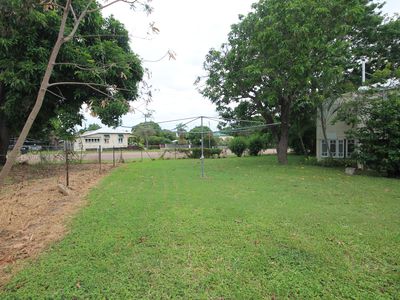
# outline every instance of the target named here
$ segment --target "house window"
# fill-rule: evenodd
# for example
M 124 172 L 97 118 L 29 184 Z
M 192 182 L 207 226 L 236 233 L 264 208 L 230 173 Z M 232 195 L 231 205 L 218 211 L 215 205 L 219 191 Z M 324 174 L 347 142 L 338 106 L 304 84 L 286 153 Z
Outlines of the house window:
M 336 157 L 336 153 L 337 153 L 336 149 L 337 145 L 337 140 L 331 140 L 329 141 L 330 147 L 330 152 L 332 156 L 332 157 Z
M 326 145 L 329 145 L 329 150 L 332 157 L 337 158 L 343 158 L 344 156 L 344 140 L 328 140 L 328 143 L 325 142 L 325 140 L 321 140 L 321 157 L 328 157 L 329 155 L 328 150 L 328 146 Z
M 350 156 L 354 153 L 355 147 L 355 140 L 347 140 L 347 157 L 352 157 Z
M 327 145 L 325 140 L 322 140 L 322 145 L 321 150 L 322 148 L 321 155 L 323 157 L 328 157 L 328 150 Z
M 338 156 L 339 158 L 343 158 L 344 156 L 344 140 L 338 140 Z
M 99 143 L 100 141 L 100 139 L 98 138 L 86 138 L 85 141 L 87 143 Z
M 105 144 L 109 144 L 110 140 L 110 135 L 104 135 L 104 142 Z
M 124 137 L 122 136 L 124 135 L 120 134 L 118 136 L 118 143 L 122 144 L 123 142 Z

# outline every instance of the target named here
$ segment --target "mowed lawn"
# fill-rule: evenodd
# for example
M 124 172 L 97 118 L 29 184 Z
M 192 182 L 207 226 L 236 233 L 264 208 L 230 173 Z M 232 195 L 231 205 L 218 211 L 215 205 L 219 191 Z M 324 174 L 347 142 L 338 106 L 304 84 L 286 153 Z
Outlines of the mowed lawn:
M 78 214 L 72 223 L 70 234 L 18 274 L 0 293 L 0 299 L 40 298 L 89 299 L 278 299 L 286 298 L 305 299 L 313 298 L 400 299 L 400 180 L 361 176 L 347 176 L 340 170 L 300 165 L 298 157 L 292 157 L 289 166 L 278 166 L 274 156 L 256 157 L 206 160 L 206 179 L 200 178 L 200 165 L 198 160 L 154 161 L 127 164 L 116 170 L 91 192 L 89 205 Z

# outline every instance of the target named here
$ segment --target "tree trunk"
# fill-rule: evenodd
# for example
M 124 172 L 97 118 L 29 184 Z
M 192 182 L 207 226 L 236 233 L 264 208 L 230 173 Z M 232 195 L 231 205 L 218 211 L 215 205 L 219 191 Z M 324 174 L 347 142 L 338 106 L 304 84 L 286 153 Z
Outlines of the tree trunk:
M 320 118 L 322 131 L 325 142 L 327 146 L 327 149 L 329 157 L 332 158 L 332 155 L 330 149 L 330 144 L 329 146 L 327 137 L 326 128 L 326 120 L 325 118 L 322 103 L 320 107 L 319 106 L 320 112 Z
M 9 129 L 7 125 L 6 117 L 4 113 L 1 109 L 5 102 L 5 98 L 4 87 L 3 85 L 0 85 L 0 166 L 4 165 L 6 161 L 6 157 L 8 149 L 10 136 L 9 135 Z
M 290 109 L 290 101 L 283 99 L 281 105 L 281 117 L 280 134 L 280 138 L 278 144 L 277 150 L 278 158 L 278 162 L 281 164 L 286 165 L 288 162 L 287 154 L 289 137 L 289 131 Z
M 299 131 L 297 132 L 298 136 L 302 149 L 303 152 L 306 157 L 308 157 L 308 153 L 306 148 L 305 147 L 302 135 Z
M 32 126 L 42 106 L 44 98 L 46 93 L 57 56 L 64 41 L 64 37 L 65 27 L 70 8 L 71 0 L 68 0 L 64 10 L 63 16 L 58 35 L 57 41 L 56 41 L 49 59 L 47 67 L 43 78 L 41 84 L 36 100 L 35 104 L 29 116 L 13 149 L 8 156 L 8 157 L 4 166 L 0 172 L 0 186 L 3 184 L 11 169 L 16 160 L 17 157 L 24 142 L 27 137 Z

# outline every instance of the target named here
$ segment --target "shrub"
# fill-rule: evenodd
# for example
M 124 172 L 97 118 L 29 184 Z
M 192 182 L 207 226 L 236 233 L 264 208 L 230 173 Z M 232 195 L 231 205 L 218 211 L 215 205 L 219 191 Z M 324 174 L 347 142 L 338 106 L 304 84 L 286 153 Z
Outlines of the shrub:
M 241 157 L 246 149 L 247 149 L 247 142 L 245 138 L 241 137 L 234 137 L 230 142 L 228 147 L 233 153 L 239 157 Z
M 215 156 L 217 156 L 219 157 L 222 151 L 222 149 L 214 148 L 204 148 L 204 157 L 207 158 L 211 158 Z M 191 158 L 200 158 L 201 156 L 201 148 L 192 148 L 191 150 L 190 148 L 191 154 L 188 156 Z
M 257 135 L 253 135 L 255 136 L 251 136 L 248 143 L 249 153 L 252 156 L 257 156 L 264 147 L 265 145 L 264 139 L 261 136 Z
M 400 116 L 400 97 L 398 93 L 388 94 L 388 98 L 381 98 L 376 95 L 373 97 L 360 97 L 348 103 L 342 107 L 338 113 L 338 119 L 354 125 L 360 125 L 355 127 L 347 133 L 353 138 L 359 140 L 359 145 L 356 158 L 365 166 L 369 169 L 373 170 L 390 177 L 400 177 L 400 136 L 399 132 Z
M 309 165 L 314 165 L 318 166 L 335 168 L 342 167 L 357 167 L 357 163 L 356 160 L 350 159 L 344 159 L 326 158 L 322 160 L 318 161 L 315 157 L 309 157 L 304 159 L 304 164 Z
M 222 153 L 222 149 L 216 148 L 210 149 L 211 151 L 211 155 L 213 156 L 217 155 L 218 159 L 219 158 L 221 153 Z

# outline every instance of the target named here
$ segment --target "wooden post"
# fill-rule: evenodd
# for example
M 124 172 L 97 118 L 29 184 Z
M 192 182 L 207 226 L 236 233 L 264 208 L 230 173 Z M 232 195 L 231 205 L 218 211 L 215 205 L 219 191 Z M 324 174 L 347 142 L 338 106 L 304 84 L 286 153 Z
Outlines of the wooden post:
M 115 148 L 113 145 L 113 166 L 114 168 L 116 164 L 115 159 Z
M 68 148 L 68 144 L 65 140 L 64 144 L 65 142 L 65 160 L 66 176 L 66 187 L 69 187 L 69 162 L 68 151 L 69 153 Z
M 101 146 L 99 146 L 98 150 L 99 164 L 99 170 L 101 173 L 101 162 L 102 164 L 101 160 L 102 156 L 101 158 Z

